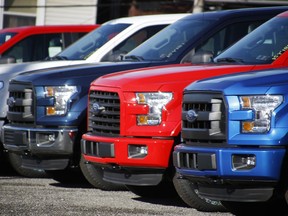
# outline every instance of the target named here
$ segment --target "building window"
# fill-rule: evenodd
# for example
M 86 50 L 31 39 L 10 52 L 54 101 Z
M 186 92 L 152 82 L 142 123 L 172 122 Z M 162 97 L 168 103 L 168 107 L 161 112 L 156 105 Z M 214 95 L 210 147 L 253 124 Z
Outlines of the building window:
M 24 26 L 28 26 L 35 25 L 36 21 L 37 1 L 38 0 L 5 0 L 4 14 L 3 23 L 3 28 L 10 27 Z

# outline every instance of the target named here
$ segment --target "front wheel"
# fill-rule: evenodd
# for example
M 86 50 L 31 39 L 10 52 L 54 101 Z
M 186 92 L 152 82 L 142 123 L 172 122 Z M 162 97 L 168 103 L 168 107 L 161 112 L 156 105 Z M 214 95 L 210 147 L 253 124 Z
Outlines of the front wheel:
M 92 164 L 86 162 L 82 155 L 81 157 L 80 164 L 80 168 L 83 174 L 89 183 L 96 188 L 99 189 L 107 191 L 118 191 L 127 190 L 126 186 L 121 184 L 117 184 L 109 182 L 103 180 L 103 171 L 101 168 L 97 167 Z
M 194 184 L 190 181 L 185 179 L 180 179 L 178 173 L 176 173 L 173 178 L 173 182 L 176 190 L 178 194 L 185 203 L 191 207 L 204 212 L 226 212 L 227 210 L 222 204 L 220 201 L 211 200 L 203 197 L 199 195 L 198 191 Z
M 40 169 L 35 169 L 23 168 L 22 165 L 22 156 L 18 154 L 10 152 L 8 154 L 8 160 L 14 170 L 20 175 L 25 177 L 34 178 L 47 178 L 48 176 L 48 174 L 44 171 L 46 170 Z
M 10 162 L 9 161 L 8 154 L 4 149 L 2 144 L 0 144 L 0 175 L 18 175 L 18 174 L 12 166 Z

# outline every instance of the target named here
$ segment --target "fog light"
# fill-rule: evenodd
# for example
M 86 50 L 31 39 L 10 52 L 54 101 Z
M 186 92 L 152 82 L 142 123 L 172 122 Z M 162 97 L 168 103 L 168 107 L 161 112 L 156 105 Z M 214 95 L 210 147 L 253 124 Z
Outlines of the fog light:
M 256 165 L 256 156 L 254 155 L 248 154 L 245 154 L 241 155 L 232 155 L 232 164 L 233 170 L 249 170 L 253 169 Z
M 128 145 L 128 157 L 131 158 L 142 158 L 146 157 L 148 153 L 148 149 L 147 146 L 143 145 Z
M 53 142 L 57 139 L 55 139 L 55 136 L 56 135 L 52 134 L 48 136 L 48 140 L 51 142 Z
M 35 142 L 37 143 L 37 146 L 49 146 L 54 142 L 55 142 L 57 138 L 55 134 L 51 133 L 38 132 L 40 133 L 36 133 L 36 138 Z

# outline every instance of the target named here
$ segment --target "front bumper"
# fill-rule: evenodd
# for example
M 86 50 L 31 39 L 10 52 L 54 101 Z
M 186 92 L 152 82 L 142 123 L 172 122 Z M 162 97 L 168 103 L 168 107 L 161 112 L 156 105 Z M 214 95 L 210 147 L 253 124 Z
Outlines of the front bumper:
M 223 178 L 245 179 L 264 180 L 278 180 L 280 177 L 281 169 L 286 151 L 285 148 L 276 147 L 278 148 L 269 147 L 263 148 L 245 148 L 241 147 L 233 148 L 222 148 L 187 146 L 189 145 L 178 145 L 174 148 L 173 157 L 173 161 L 174 165 L 182 175 L 203 176 L 215 176 Z M 232 160 L 235 155 L 239 156 L 244 155 L 251 155 L 256 157 L 256 164 L 254 168 L 241 169 L 237 169 Z M 191 158 L 193 162 L 192 165 L 187 166 L 185 162 L 186 158 Z
M 63 170 L 67 168 L 70 164 L 70 158 L 48 159 L 41 159 L 34 157 L 30 155 L 22 155 L 22 160 L 21 167 L 29 169 L 34 169 L 53 170 Z
M 104 167 L 104 180 L 112 182 L 133 185 L 157 185 L 162 179 L 166 169 L 168 168 L 174 144 L 174 140 L 172 139 L 126 138 L 128 137 L 123 138 L 101 137 L 88 134 L 83 134 L 81 142 L 81 150 L 85 160 L 99 166 Z M 139 148 L 139 152 L 137 152 L 137 148 Z M 140 152 L 145 149 L 142 154 Z
M 204 147 L 190 146 L 182 144 L 175 146 L 173 154 L 173 162 L 177 172 L 183 177 L 192 181 L 199 185 L 199 193 L 205 197 L 218 200 L 241 201 L 266 201 L 271 197 L 276 186 L 280 179 L 281 174 L 281 170 L 286 152 L 285 148 L 278 147 L 276 148 L 269 147 L 263 148 L 245 148 L 241 147 L 233 148 L 224 148 Z M 255 166 L 244 168 L 245 169 L 237 167 L 232 159 L 241 155 L 255 157 L 256 161 Z
M 222 185 L 222 186 L 210 186 L 198 184 L 198 189 L 199 195 L 200 195 L 209 199 L 214 200 L 226 201 L 245 202 L 265 202 L 269 200 L 273 195 L 275 192 L 275 187 L 258 184 L 258 185 L 254 187 L 242 186 L 237 187 L 235 186 Z
M 21 154 L 21 153 L 28 152 L 33 155 L 44 157 L 46 156 L 73 155 L 73 148 L 74 138 L 78 130 L 69 128 L 70 129 L 64 129 L 36 128 L 16 127 L 8 125 L 4 125 L 2 128 L 1 135 L 2 142 L 5 149 Z

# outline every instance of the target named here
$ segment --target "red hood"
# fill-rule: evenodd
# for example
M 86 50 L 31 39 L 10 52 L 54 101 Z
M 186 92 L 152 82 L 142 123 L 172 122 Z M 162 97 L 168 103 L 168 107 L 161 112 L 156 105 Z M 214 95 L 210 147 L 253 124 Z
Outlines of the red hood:
M 135 91 L 158 90 L 164 85 L 176 85 L 184 82 L 188 84 L 196 80 L 207 78 L 213 76 L 238 72 L 248 71 L 252 70 L 256 66 L 252 65 L 228 65 L 223 66 L 208 65 L 202 66 L 173 65 L 165 66 L 141 69 L 132 70 L 120 72 L 102 76 L 94 81 L 92 85 L 111 87 L 117 87 L 122 89 L 122 91 L 127 91 L 131 90 Z M 160 90 L 165 91 L 165 88 Z

